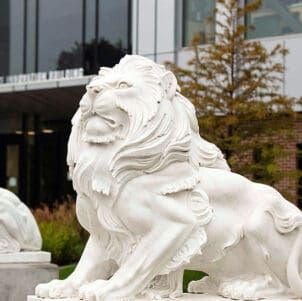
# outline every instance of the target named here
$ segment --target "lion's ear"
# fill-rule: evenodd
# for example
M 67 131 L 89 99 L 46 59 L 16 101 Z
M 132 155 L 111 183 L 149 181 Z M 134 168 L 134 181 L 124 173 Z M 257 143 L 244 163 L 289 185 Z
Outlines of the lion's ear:
M 176 92 L 177 90 L 178 92 L 179 88 L 177 84 L 177 80 L 175 76 L 172 72 L 168 71 L 162 76 L 163 89 L 164 88 L 166 94 L 168 99 L 172 100 L 175 96 Z

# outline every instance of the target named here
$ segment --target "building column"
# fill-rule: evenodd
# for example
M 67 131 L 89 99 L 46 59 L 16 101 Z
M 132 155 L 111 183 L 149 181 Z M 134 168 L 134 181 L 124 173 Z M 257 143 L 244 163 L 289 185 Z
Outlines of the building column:
M 32 195 L 31 193 L 32 197 L 31 203 L 33 207 L 37 206 L 40 204 L 41 188 L 41 119 L 40 115 L 36 114 L 34 116 L 34 134 L 35 132 L 34 139 L 33 160 L 33 173 L 32 190 L 33 188 Z
M 28 172 L 29 150 L 29 143 L 28 139 L 29 123 L 29 119 L 27 114 L 23 114 L 22 117 L 22 141 L 20 145 L 20 153 L 19 170 L 20 172 L 19 177 L 19 181 L 20 185 L 19 192 L 21 200 L 28 205 L 31 205 L 31 201 L 29 197 L 29 181 Z

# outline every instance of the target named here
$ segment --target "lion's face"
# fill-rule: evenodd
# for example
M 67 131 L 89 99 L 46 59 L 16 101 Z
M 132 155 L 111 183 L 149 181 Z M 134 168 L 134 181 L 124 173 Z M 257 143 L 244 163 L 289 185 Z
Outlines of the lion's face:
M 118 138 L 122 138 L 122 135 L 124 127 L 127 122 L 127 114 L 116 106 L 117 99 L 121 97 L 121 90 L 129 88 L 128 83 L 122 82 L 117 83 L 109 78 L 96 78 L 87 86 L 87 90 L 80 103 L 80 109 L 82 114 L 83 138 L 85 142 L 94 143 L 109 143 L 114 141 Z
M 122 68 L 123 66 L 118 65 L 113 68 L 102 68 L 98 76 L 94 78 L 86 88 L 87 90 L 80 103 L 83 136 L 82 137 L 85 142 L 92 143 L 111 143 L 118 139 L 124 139 L 127 135 L 132 123 L 131 119 L 135 118 L 136 127 L 141 126 L 155 114 L 158 109 L 159 104 L 162 97 L 162 88 L 160 84 L 154 85 L 156 78 L 148 77 L 143 76 L 142 70 L 135 68 L 130 69 Z

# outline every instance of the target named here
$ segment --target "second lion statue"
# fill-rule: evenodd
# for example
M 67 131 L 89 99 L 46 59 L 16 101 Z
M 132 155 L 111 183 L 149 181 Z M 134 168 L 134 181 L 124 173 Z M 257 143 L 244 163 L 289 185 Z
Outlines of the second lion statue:
M 209 275 L 201 280 L 190 283 L 188 291 L 196 293 L 212 293 L 235 299 L 249 299 L 269 298 L 279 295 L 302 297 L 301 261 L 302 239 L 302 212 L 285 199 L 274 189 L 268 186 L 254 183 L 239 175 L 231 172 L 219 149 L 199 136 L 198 125 L 193 105 L 180 94 L 175 76 L 162 66 L 140 56 L 131 55 L 124 57 L 114 68 L 101 68 L 98 76 L 91 81 L 72 120 L 73 125 L 68 147 L 68 163 L 77 195 L 77 217 L 82 226 L 91 234 L 76 270 L 66 280 L 57 280 L 36 286 L 36 295 L 41 297 L 60 298 L 76 296 L 87 301 L 117 300 L 142 295 L 153 298 L 179 296 L 182 292 L 182 277 L 184 269 L 202 270 Z

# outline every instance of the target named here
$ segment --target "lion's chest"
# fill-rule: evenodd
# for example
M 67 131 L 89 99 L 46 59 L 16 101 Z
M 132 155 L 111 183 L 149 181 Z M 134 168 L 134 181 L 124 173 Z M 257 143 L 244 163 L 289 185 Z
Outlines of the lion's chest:
M 92 235 L 98 236 L 108 257 L 116 261 L 120 265 L 131 255 L 135 248 L 139 239 L 138 237 L 134 235 L 128 230 L 125 227 L 120 220 L 109 207 L 103 204 L 95 205 L 100 201 L 98 200 L 86 199 L 79 196 L 77 200 L 77 217 L 81 225 Z
M 86 194 L 81 193 L 77 196 L 76 206 L 76 210 L 77 218 L 82 227 L 86 229 L 90 234 L 97 234 L 100 230 L 101 225 L 97 214 L 97 209 L 99 206 L 97 203 L 100 201 L 89 198 Z
M 120 265 L 129 257 L 135 248 L 138 240 L 123 224 L 113 209 L 113 205 L 115 200 L 115 191 L 118 190 L 117 184 L 113 181 L 110 182 L 110 192 L 108 196 L 96 190 L 92 169 L 86 168 L 86 170 L 76 170 L 74 180 L 76 189 L 78 193 L 76 209 L 77 213 L 77 217 L 80 223 L 90 234 L 98 236 L 108 257 L 116 261 Z M 108 179 L 105 175 L 99 174 L 96 180 L 100 181 Z

